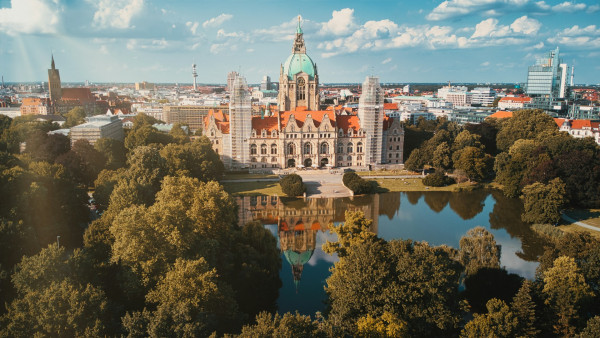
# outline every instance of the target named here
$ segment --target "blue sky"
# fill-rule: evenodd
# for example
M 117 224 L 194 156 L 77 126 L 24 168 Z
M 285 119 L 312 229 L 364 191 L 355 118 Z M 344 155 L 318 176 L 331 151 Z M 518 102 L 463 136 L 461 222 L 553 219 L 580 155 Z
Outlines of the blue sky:
M 191 63 L 197 62 L 200 83 L 225 83 L 227 71 L 240 71 L 250 83 L 258 83 L 264 74 L 277 81 L 279 77 L 279 66 L 290 54 L 297 16 L 301 15 L 308 53 L 318 67 L 321 82 L 362 82 L 366 75 L 378 75 L 382 82 L 525 82 L 527 68 L 537 57 L 559 45 L 565 63 L 575 64 L 575 83 L 600 83 L 600 1 L 483 0 L 411 1 L 235 0 L 208 1 L 197 0 L 0 0 L 0 72 L 7 81 L 46 81 L 52 50 L 63 81 L 122 82 L 191 82 Z

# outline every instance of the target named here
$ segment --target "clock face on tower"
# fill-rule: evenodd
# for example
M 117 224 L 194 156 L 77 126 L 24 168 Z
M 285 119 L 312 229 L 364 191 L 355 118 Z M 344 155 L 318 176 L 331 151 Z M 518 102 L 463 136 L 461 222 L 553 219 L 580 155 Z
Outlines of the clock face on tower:
M 298 86 L 302 87 L 305 86 L 305 79 L 301 77 L 302 78 L 299 78 L 297 82 Z

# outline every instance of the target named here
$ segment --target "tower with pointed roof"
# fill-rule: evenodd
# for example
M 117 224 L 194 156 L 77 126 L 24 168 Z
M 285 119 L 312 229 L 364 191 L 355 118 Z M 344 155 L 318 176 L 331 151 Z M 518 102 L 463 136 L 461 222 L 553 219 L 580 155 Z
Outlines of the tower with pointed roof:
M 303 37 L 303 32 L 301 27 L 300 16 L 298 16 L 298 23 L 295 37 L 292 49 L 292 53 L 281 67 L 280 72 L 278 103 L 280 111 L 285 111 L 296 110 L 297 107 L 306 107 L 308 110 L 315 111 L 319 109 L 319 85 L 317 67 L 310 57 L 306 54 L 306 48 Z
M 55 66 L 55 62 L 52 54 L 51 63 L 51 69 L 48 69 L 48 74 L 49 96 L 52 101 L 60 100 L 62 96 L 62 90 L 60 77 L 59 70 Z

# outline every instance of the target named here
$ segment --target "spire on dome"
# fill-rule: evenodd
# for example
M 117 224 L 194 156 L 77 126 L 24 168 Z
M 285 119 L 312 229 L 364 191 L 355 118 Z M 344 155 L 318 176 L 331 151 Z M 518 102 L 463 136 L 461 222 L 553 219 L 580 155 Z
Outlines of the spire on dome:
M 295 33 L 299 34 L 303 34 L 303 32 L 301 28 L 301 17 L 299 14 L 298 17 L 297 32 Z
M 303 32 L 301 28 L 301 17 L 299 14 L 298 19 L 298 23 L 297 28 L 296 35 L 292 51 L 292 53 L 296 54 L 297 53 L 306 53 L 306 50 L 303 37 Z

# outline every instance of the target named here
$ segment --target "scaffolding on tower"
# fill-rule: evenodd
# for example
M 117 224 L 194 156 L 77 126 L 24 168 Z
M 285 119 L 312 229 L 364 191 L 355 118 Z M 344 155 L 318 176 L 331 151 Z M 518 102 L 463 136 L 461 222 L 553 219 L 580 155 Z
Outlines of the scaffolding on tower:
M 367 165 L 384 163 L 383 154 L 383 136 L 384 106 L 383 108 L 384 98 L 383 91 L 380 86 L 378 77 L 368 76 L 362 86 L 362 93 L 359 100 L 359 104 L 358 115 L 361 127 L 366 134 L 364 154 L 365 154 L 364 163 Z
M 231 154 L 232 166 L 235 168 L 247 168 L 249 164 L 250 150 L 251 124 L 251 98 L 247 91 L 247 86 L 245 78 L 239 75 L 234 78 L 229 107 L 230 126 Z

